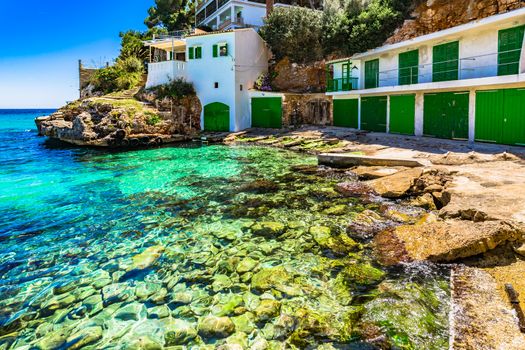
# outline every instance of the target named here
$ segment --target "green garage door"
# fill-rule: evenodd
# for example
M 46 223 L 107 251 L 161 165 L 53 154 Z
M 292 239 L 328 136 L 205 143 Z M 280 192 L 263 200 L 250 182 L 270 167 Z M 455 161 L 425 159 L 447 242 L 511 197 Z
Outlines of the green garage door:
M 485 141 L 506 144 L 516 144 L 525 145 L 525 89 L 506 89 L 502 90 L 478 91 L 476 94 L 476 106 L 475 139 L 478 141 Z
M 415 94 L 409 95 L 400 95 L 390 96 L 390 132 L 395 133 L 412 135 L 414 134 L 415 112 Z
M 282 101 L 281 97 L 269 97 L 267 98 L 252 98 L 251 102 L 252 114 L 252 127 L 269 128 L 282 128 Z
M 365 97 L 361 98 L 361 129 L 363 130 L 379 132 L 386 132 L 387 106 L 387 96 L 375 96 L 373 97 Z
M 424 99 L 424 126 L 423 131 L 424 135 L 450 139 L 468 139 L 469 92 L 444 92 L 446 93 L 425 94 Z
M 204 131 L 230 131 L 230 109 L 228 105 L 219 102 L 215 102 L 204 106 Z
M 333 101 L 333 122 L 334 126 L 346 127 L 353 128 L 358 128 L 358 99 L 337 99 Z

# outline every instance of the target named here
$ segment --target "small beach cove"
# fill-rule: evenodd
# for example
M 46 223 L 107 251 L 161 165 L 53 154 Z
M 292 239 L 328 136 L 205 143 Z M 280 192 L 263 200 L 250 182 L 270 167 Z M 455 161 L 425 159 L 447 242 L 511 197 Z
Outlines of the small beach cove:
M 346 196 L 335 189 L 340 182 L 357 182 L 353 173 L 317 167 L 316 157 L 270 147 L 187 144 L 178 146 L 117 152 L 54 145 L 44 138 L 37 138 L 33 125 L 1 132 L 7 140 L 2 149 L 2 201 L 1 321 L 0 345 L 8 349 L 96 348 L 149 349 L 173 347 L 239 349 L 323 348 L 374 349 L 378 348 L 441 349 L 449 346 L 450 268 L 429 263 L 405 263 L 391 268 L 377 262 L 370 244 L 373 231 L 419 220 L 427 211 L 380 198 L 365 199 Z

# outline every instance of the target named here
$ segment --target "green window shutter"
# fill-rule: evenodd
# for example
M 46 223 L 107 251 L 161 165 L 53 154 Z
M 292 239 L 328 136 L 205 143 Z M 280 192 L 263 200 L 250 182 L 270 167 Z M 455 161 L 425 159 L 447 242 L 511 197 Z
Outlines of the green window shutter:
M 212 48 L 213 56 L 214 57 L 218 57 L 218 45 L 213 45 L 213 50 Z
M 225 56 L 228 56 L 228 50 L 229 52 L 228 48 L 228 44 L 226 44 L 224 45 L 225 49 Z
M 458 80 L 459 52 L 459 40 L 454 42 L 446 43 L 447 44 L 438 45 L 433 47 L 433 82 L 447 81 L 452 80 Z
M 399 54 L 399 85 L 418 84 L 418 76 L 419 54 L 419 50 L 414 50 Z
M 201 59 L 202 57 L 202 46 L 201 48 L 200 46 L 195 48 L 195 58 L 197 59 Z
M 378 87 L 379 85 L 379 59 L 369 61 L 365 62 L 365 89 L 374 88 Z
M 519 74 L 519 64 L 525 30 L 525 26 L 516 27 L 498 31 L 498 75 L 504 75 Z
M 189 55 L 189 59 L 194 59 L 194 47 L 189 47 L 188 52 L 189 50 L 188 57 Z

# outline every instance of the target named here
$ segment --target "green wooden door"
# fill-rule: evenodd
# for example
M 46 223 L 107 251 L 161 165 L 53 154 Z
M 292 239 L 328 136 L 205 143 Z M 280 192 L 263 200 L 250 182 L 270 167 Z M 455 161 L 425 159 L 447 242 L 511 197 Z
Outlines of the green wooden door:
M 251 102 L 252 114 L 252 127 L 269 128 L 282 128 L 282 101 L 281 97 L 264 97 L 262 98 L 252 98 Z
M 418 76 L 419 54 L 418 50 L 411 51 L 399 54 L 399 85 L 418 84 Z
M 476 91 L 476 107 L 475 130 L 475 140 L 480 141 L 501 143 L 503 138 L 504 95 L 503 90 L 492 90 L 488 91 Z
M 458 80 L 459 50 L 459 41 L 438 45 L 433 47 L 433 82 L 447 81 L 452 80 Z
M 415 94 L 409 95 L 398 95 L 390 96 L 390 132 L 395 133 L 412 135 L 414 134 L 415 116 Z
M 376 96 L 372 97 L 361 97 L 361 129 L 363 130 L 379 132 L 386 132 L 387 104 L 387 96 Z
M 334 126 L 346 127 L 353 128 L 358 128 L 358 99 L 337 99 L 333 101 L 333 122 Z
M 204 131 L 230 131 L 230 109 L 228 105 L 219 102 L 215 102 L 204 106 Z
M 478 91 L 476 95 L 475 139 L 478 141 L 511 144 L 525 145 L 525 89 L 506 89 L 502 90 Z
M 503 108 L 504 112 L 503 125 L 503 132 L 502 143 L 507 144 L 514 144 L 525 145 L 525 89 L 506 89 L 504 92 L 504 104 Z
M 450 139 L 468 139 L 469 92 L 444 92 L 446 93 L 425 94 L 424 99 L 424 126 L 423 131 L 424 135 Z
M 519 73 L 519 64 L 525 31 L 525 26 L 520 26 L 518 27 L 511 28 L 504 30 L 500 30 L 498 34 L 498 75 L 510 75 Z
M 379 59 L 369 61 L 365 62 L 365 89 L 374 88 L 378 87 L 379 85 Z

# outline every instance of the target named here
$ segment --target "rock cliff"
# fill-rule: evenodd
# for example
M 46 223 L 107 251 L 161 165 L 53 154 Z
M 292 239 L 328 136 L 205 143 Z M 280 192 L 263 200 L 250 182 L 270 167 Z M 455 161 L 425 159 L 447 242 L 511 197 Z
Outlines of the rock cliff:
M 416 1 L 414 10 L 411 14 L 411 18 L 406 20 L 402 26 L 385 42 L 391 44 L 414 38 L 423 35 L 442 30 L 494 15 L 507 12 L 521 7 L 525 7 L 525 1 L 521 0 L 467 0 L 463 1 L 455 0 L 430 0 L 426 1 Z
M 134 99 L 119 99 L 107 97 L 98 97 L 72 102 L 48 117 L 40 117 L 35 120 L 40 135 L 83 146 L 118 147 L 132 147 L 154 145 L 184 140 L 192 136 L 200 127 L 201 104 L 196 96 L 190 96 L 175 100 L 169 98 L 158 101 L 155 96 L 150 94 L 142 94 L 141 101 Z

